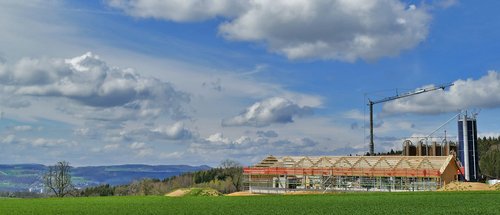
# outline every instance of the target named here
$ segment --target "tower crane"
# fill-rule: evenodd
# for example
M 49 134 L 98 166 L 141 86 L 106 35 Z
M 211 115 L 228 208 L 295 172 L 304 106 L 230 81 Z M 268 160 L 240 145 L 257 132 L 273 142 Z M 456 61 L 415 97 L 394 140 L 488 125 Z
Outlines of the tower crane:
M 429 88 L 418 89 L 414 91 L 409 92 L 398 95 L 388 97 L 378 100 L 374 100 L 368 99 L 368 104 L 370 111 L 370 137 L 369 152 L 372 157 L 374 154 L 374 144 L 373 123 L 373 105 L 399 99 L 402 98 L 420 94 L 432 91 L 441 89 L 443 90 L 447 87 L 453 86 L 452 82 L 451 84 L 446 84 L 438 86 L 428 87 Z

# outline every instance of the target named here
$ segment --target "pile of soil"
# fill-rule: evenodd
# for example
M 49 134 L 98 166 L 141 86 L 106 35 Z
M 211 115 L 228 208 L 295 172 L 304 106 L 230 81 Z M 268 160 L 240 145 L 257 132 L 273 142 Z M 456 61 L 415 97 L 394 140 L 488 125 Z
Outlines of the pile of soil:
M 498 184 L 491 185 L 490 188 L 491 190 L 495 190 L 500 191 L 500 183 L 496 183 Z
M 174 197 L 193 196 L 222 196 L 223 194 L 216 190 L 211 188 L 181 188 L 167 194 L 164 196 Z
M 257 194 L 251 193 L 248 191 L 243 191 L 239 192 L 235 192 L 225 195 L 228 196 L 253 196 L 260 195 L 262 194 Z
M 165 196 L 174 197 L 179 197 L 184 196 L 188 193 L 189 193 L 191 189 L 178 189 L 176 190 L 165 195 Z
M 452 182 L 439 189 L 439 191 L 481 191 L 490 190 L 494 190 L 496 189 L 492 186 L 489 186 L 488 184 L 476 182 Z

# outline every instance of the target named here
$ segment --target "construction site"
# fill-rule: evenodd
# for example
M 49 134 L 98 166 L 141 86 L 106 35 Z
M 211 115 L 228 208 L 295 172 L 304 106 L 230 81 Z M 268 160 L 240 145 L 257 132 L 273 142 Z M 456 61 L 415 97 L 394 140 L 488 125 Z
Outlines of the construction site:
M 402 150 L 401 154 L 388 156 L 375 156 L 373 134 L 373 105 L 436 90 L 443 89 L 452 85 L 443 85 L 415 91 L 374 101 L 369 100 L 368 105 L 370 109 L 370 136 L 369 151 L 366 156 L 268 156 L 258 163 L 243 169 L 245 177 L 245 187 L 251 193 L 282 194 L 286 193 L 301 192 L 374 191 L 396 192 L 419 191 L 434 191 L 442 188 L 448 184 L 458 181 L 474 182 L 479 180 L 479 176 L 477 144 L 477 114 L 470 114 L 466 111 L 462 111 L 425 137 L 416 140 L 406 139 L 401 144 Z M 437 131 L 454 120 L 457 122 L 457 133 L 456 142 L 448 140 L 446 136 L 437 141 L 432 135 Z

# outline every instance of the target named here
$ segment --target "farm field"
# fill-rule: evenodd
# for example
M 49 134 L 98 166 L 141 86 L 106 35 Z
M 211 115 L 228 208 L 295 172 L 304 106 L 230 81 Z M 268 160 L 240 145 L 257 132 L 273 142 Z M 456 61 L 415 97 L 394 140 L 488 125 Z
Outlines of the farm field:
M 219 197 L 198 197 L 194 196 L 186 197 L 144 196 L 128 197 L 98 197 L 31 199 L 0 199 L 0 214 L 145 214 L 500 214 L 500 191 L 482 191 L 480 192 L 430 192 L 408 193 L 354 193 L 319 195 L 276 195 L 231 197 L 227 196 Z

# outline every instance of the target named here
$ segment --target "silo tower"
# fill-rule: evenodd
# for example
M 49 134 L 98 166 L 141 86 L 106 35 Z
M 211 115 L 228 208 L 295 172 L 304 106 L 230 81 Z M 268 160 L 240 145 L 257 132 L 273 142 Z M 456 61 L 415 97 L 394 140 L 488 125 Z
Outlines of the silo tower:
M 465 112 L 459 116 L 458 121 L 458 157 L 463 167 L 463 175 L 461 180 L 474 182 L 479 180 L 479 160 L 477 148 L 477 127 L 476 114 L 469 115 Z

